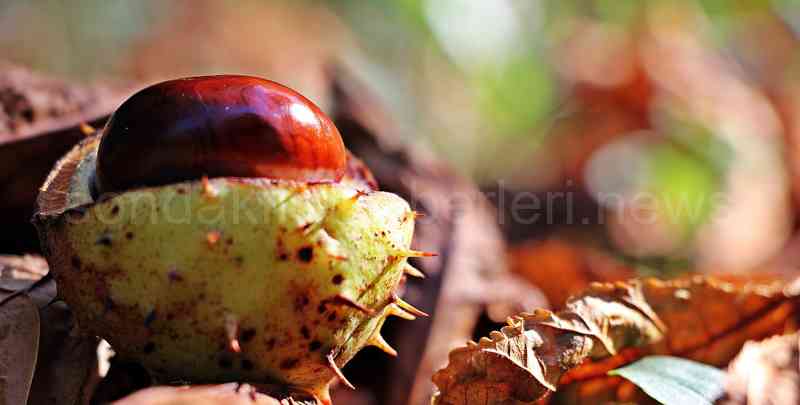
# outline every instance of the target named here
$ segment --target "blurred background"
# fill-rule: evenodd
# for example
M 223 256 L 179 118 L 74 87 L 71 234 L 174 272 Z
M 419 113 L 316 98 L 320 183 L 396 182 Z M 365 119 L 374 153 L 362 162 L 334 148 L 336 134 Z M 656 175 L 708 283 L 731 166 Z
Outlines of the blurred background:
M 349 92 L 365 107 L 350 125 L 339 129 L 365 132 L 392 132 L 390 137 L 446 164 L 462 177 L 475 183 L 492 204 L 491 221 L 483 221 L 484 201 L 471 194 L 472 187 L 430 168 L 394 172 L 394 166 L 415 169 L 416 160 L 372 148 L 371 165 L 391 175 L 381 180 L 388 189 L 410 190 L 410 200 L 428 204 L 415 237 L 421 249 L 438 249 L 441 256 L 419 264 L 429 274 L 424 283 L 409 282 L 405 297 L 435 317 L 401 325 L 390 324 L 389 340 L 405 354 L 390 365 L 376 355 L 359 357 L 345 370 L 361 390 L 337 391 L 349 404 L 428 403 L 431 373 L 445 362 L 448 349 L 494 330 L 517 306 L 494 311 L 491 305 L 510 297 L 524 306 L 558 306 L 592 281 L 611 281 L 647 274 L 667 278 L 690 272 L 711 273 L 730 278 L 795 277 L 800 273 L 800 235 L 796 221 L 800 212 L 800 0 L 281 0 L 268 1 L 156 0 L 0 0 L 0 58 L 71 84 L 109 86 L 122 95 L 152 82 L 180 76 L 229 73 L 261 75 L 293 87 L 331 113 L 341 104 L 331 85 L 344 70 L 365 88 Z M 81 92 L 25 80 L 25 73 L 0 74 L 0 144 L 15 136 L 15 126 L 65 114 L 62 99 L 85 105 Z M 0 198 L 18 200 L 23 213 L 1 210 L 21 221 L 34 241 L 28 220 L 36 187 L 56 156 L 41 157 L 60 137 L 50 136 L 39 150 L 29 144 L 0 153 Z M 525 291 L 512 288 L 517 279 L 500 286 L 485 281 L 509 270 L 531 282 Z M 460 228 L 448 222 L 463 204 L 472 204 Z M 41 166 L 20 189 L 14 181 L 27 173 L 27 165 Z M 497 242 L 493 222 L 501 229 L 508 248 Z M 63 151 L 76 140 L 61 135 Z M 410 172 L 419 185 L 403 183 Z M 425 187 L 436 188 L 429 199 Z
M 269 77 L 299 90 L 327 109 L 331 101 L 327 83 L 331 61 L 346 66 L 368 84 L 390 112 L 403 137 L 442 158 L 464 176 L 473 179 L 496 205 L 497 219 L 510 243 L 513 268 L 541 287 L 555 304 L 588 281 L 620 278 L 635 274 L 674 275 L 689 269 L 715 273 L 792 273 L 800 261 L 795 233 L 800 181 L 800 3 L 794 0 L 580 0 L 212 1 L 42 1 L 0 0 L 0 54 L 8 60 L 76 82 L 143 83 L 178 76 L 218 73 L 246 73 Z M 555 271 L 562 275 L 560 285 L 548 287 Z

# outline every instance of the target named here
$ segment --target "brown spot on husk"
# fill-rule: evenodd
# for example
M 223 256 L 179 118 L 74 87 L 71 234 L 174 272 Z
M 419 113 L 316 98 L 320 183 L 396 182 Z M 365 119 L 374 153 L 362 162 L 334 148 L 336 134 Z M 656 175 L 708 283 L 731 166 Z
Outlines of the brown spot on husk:
M 303 262 L 308 263 L 312 261 L 314 252 L 313 251 L 313 247 L 311 246 L 306 246 L 302 247 L 298 250 L 297 255 L 298 259 Z

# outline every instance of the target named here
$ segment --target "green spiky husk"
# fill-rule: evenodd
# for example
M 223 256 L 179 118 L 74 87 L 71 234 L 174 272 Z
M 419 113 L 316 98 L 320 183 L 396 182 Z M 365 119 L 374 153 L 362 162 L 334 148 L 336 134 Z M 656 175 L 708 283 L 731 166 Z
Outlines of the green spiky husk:
M 360 190 L 357 184 L 348 182 L 311 184 L 293 182 L 222 178 L 134 190 L 94 202 L 90 192 L 97 142 L 95 138 L 76 147 L 54 170 L 43 189 L 35 221 L 62 296 L 73 309 L 82 328 L 108 340 L 119 356 L 139 361 L 157 375 L 194 381 L 246 381 L 284 384 L 323 393 L 335 374 L 326 356 L 330 356 L 341 367 L 375 335 L 388 313 L 398 310 L 392 295 L 402 277 L 413 231 L 414 216 L 407 203 L 394 194 Z M 59 184 L 68 191 L 64 195 L 56 194 Z M 234 339 L 241 350 L 231 348 Z

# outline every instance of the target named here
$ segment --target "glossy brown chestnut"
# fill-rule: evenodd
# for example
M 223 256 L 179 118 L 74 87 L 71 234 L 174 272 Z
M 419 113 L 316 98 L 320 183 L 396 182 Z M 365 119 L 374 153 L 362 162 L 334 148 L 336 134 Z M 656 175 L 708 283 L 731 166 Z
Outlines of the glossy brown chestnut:
M 331 120 L 313 103 L 298 93 L 280 84 L 258 77 L 224 75 L 189 78 L 167 81 L 146 88 L 133 95 L 116 110 L 105 126 L 98 152 L 95 187 L 98 193 L 117 192 L 145 186 L 155 186 L 208 177 L 253 177 L 307 181 L 337 181 L 345 174 L 347 157 L 341 136 Z

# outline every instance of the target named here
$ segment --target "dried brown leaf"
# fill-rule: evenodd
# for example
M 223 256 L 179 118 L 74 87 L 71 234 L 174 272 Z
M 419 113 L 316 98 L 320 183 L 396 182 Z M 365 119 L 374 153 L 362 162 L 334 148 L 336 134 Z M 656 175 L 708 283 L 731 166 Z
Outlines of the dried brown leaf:
M 17 295 L 4 303 L 0 308 L 0 359 L 0 405 L 13 405 L 26 403 L 31 386 L 36 365 L 39 340 L 39 315 L 36 306 L 31 299 L 24 295 Z
M 746 340 L 768 336 L 793 325 L 791 321 L 796 312 L 797 296 L 783 291 L 780 284 L 737 284 L 698 277 L 667 282 L 651 279 L 621 283 L 593 284 L 586 292 L 569 300 L 562 311 L 555 313 L 545 310 L 538 310 L 509 320 L 509 325 L 476 343 L 451 351 L 449 364 L 433 377 L 439 390 L 433 403 L 441 405 L 470 404 L 530 404 L 559 389 L 554 402 L 595 403 L 600 399 L 630 400 L 637 392 L 618 377 L 608 377 L 607 372 L 647 354 L 671 354 L 715 365 L 727 364 Z
M 63 302 L 55 302 L 39 310 L 42 324 L 38 361 L 28 405 L 62 404 L 73 405 L 86 403 L 93 387 L 99 377 L 97 371 L 98 358 L 97 353 L 98 339 L 79 332 L 75 323 L 71 312 Z
M 28 255 L 24 256 L 0 256 L 0 311 L 21 297 L 33 303 L 36 314 L 35 323 L 28 326 L 36 328 L 37 345 L 32 349 L 35 357 L 35 371 L 31 370 L 32 381 L 27 382 L 31 392 L 27 399 L 27 405 L 48 404 L 64 404 L 71 405 L 83 403 L 97 377 L 97 339 L 79 333 L 71 313 L 63 302 L 54 302 L 56 295 L 56 283 L 51 277 L 47 277 L 48 269 L 46 261 L 38 256 Z M 0 366 L 1 370 L 20 378 L 28 371 L 17 368 L 12 364 L 10 368 Z M 15 348 L 11 351 L 20 351 Z

